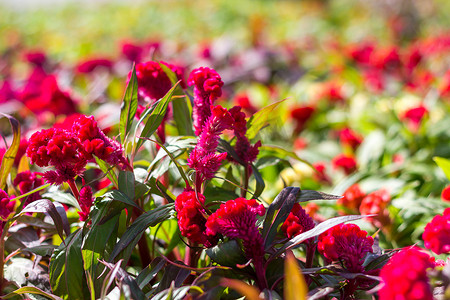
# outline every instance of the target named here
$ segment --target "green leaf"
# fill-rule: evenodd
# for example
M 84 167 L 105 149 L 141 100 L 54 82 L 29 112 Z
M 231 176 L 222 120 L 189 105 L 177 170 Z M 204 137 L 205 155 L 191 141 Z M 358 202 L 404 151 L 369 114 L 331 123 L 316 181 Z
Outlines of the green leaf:
M 114 172 L 114 167 L 109 165 L 108 163 L 99 158 L 95 156 L 94 157 L 95 159 L 97 164 L 102 171 L 102 172 L 106 174 L 107 178 L 113 183 L 116 188 L 118 187 L 118 180 L 117 176 Z
M 126 194 L 119 190 L 115 190 L 108 192 L 103 196 L 106 198 L 124 203 L 124 204 L 128 205 L 141 209 L 136 203 L 129 198 Z
M 55 190 L 57 191 L 52 191 L 44 193 L 42 196 L 44 198 L 48 198 L 54 201 L 61 203 L 70 205 L 75 207 L 79 210 L 81 210 L 81 209 L 78 202 L 73 195 L 63 192 L 59 190 Z
M 10 146 L 6 152 L 5 152 L 3 157 L 1 161 L 0 172 L 0 189 L 5 189 L 7 179 L 10 173 L 12 167 L 14 163 L 15 157 L 19 148 L 20 143 L 21 131 L 19 122 L 13 117 L 7 114 L 1 113 L 0 112 L 0 116 L 4 117 L 8 119 L 12 128 L 13 136 L 13 140 Z
M 128 83 L 121 107 L 120 120 L 119 127 L 122 144 L 125 144 L 126 137 L 130 129 L 137 110 L 138 102 L 138 83 L 136 73 L 135 65 L 134 65 L 131 73 L 131 77 Z
M 109 258 L 110 262 L 114 261 L 118 254 L 128 248 L 134 249 L 134 248 L 145 230 L 150 226 L 154 226 L 163 221 L 172 217 L 174 208 L 174 204 L 168 204 L 154 209 L 147 212 L 138 217 L 134 222 L 123 235 L 120 240 L 116 245 Z
M 433 157 L 433 159 L 436 163 L 442 170 L 445 174 L 448 180 L 450 180 L 450 160 L 445 158 L 439 157 Z
M 158 293 L 165 290 L 165 289 L 169 288 L 172 283 L 174 284 L 174 287 L 180 287 L 186 279 L 190 274 L 191 272 L 189 269 L 180 267 L 176 265 L 170 264 L 163 270 L 165 270 L 164 274 L 161 280 L 158 285 L 158 287 L 155 292 Z M 180 261 L 174 261 L 179 265 L 185 266 L 184 265 L 184 263 Z
M 118 185 L 119 191 L 120 191 L 126 194 L 130 200 L 134 200 L 135 196 L 135 180 L 134 173 L 129 171 L 121 171 L 119 172 L 118 181 Z
M 145 287 L 152 279 L 156 277 L 157 273 L 162 270 L 162 268 L 166 265 L 166 261 L 162 258 L 160 257 L 156 257 L 156 258 L 152 260 L 151 264 L 144 269 L 140 272 L 136 279 L 136 281 L 141 289 Z
M 269 118 L 273 113 L 274 109 L 285 100 L 281 100 L 265 107 L 259 111 L 254 114 L 249 120 L 247 123 L 247 127 L 248 129 L 246 135 L 249 140 L 252 140 L 258 133 L 262 128 L 266 126 Z
M 142 138 L 149 138 L 157 129 L 163 120 L 167 110 L 168 105 L 175 90 L 178 84 L 176 84 L 167 92 L 165 96 L 158 101 L 154 109 L 146 121 L 143 129 L 138 140 L 136 144 L 135 151 L 139 149 L 146 140 Z
M 252 166 L 253 175 L 256 181 L 255 191 L 252 197 L 254 198 L 258 198 L 261 194 L 263 191 L 265 187 L 265 183 L 260 173 L 256 167 L 252 165 L 251 168 Z
M 51 256 L 56 247 L 57 246 L 51 245 L 40 245 L 38 246 L 30 247 L 28 248 L 24 248 L 19 251 L 23 252 L 27 252 L 26 251 L 42 256 Z
M 89 293 L 84 271 L 83 266 L 83 262 L 81 250 L 82 236 L 82 230 L 78 230 L 65 239 L 66 245 L 62 244 L 55 250 L 50 260 L 49 271 L 50 283 L 53 293 L 65 299 L 89 299 Z
M 46 292 L 38 288 L 30 286 L 26 286 L 28 287 L 23 287 L 16 290 L 6 295 L 2 296 L 1 295 L 2 299 L 11 299 L 17 297 L 17 295 L 32 294 L 45 296 L 46 298 L 54 300 L 58 300 L 63 299 L 59 297 Z
M 295 203 L 297 203 L 297 197 L 301 189 L 297 187 L 287 187 L 282 190 L 276 197 L 267 209 L 267 213 L 263 225 L 263 230 L 264 246 L 266 250 L 271 247 L 277 233 L 279 225 L 283 223 L 286 219 L 291 211 Z
M 257 157 L 275 157 L 284 160 L 288 159 L 286 158 L 291 158 L 304 163 L 314 169 L 314 168 L 311 163 L 305 160 L 300 158 L 295 152 L 291 151 L 289 151 L 281 147 L 273 145 L 264 145 L 259 148 L 260 152 L 259 156 Z
M 236 240 L 231 240 L 225 243 L 221 243 L 211 248 L 206 249 L 206 254 L 214 261 L 223 266 L 226 266 L 236 268 L 236 265 L 240 265 L 244 264 L 249 260 L 245 256 Z

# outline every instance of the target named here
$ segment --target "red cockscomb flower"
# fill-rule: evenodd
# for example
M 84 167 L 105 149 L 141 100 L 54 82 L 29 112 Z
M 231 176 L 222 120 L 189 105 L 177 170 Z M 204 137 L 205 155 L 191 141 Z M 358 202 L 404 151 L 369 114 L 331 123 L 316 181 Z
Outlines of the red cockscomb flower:
M 13 182 L 14 186 L 16 186 L 19 190 L 21 194 L 25 194 L 40 186 L 44 185 L 44 180 L 41 178 L 37 177 L 35 173 L 29 171 L 25 171 L 18 174 L 17 175 Z M 39 199 L 40 199 L 40 195 L 39 192 L 35 192 L 27 197 L 25 206 L 26 205 L 30 203 Z
M 390 221 L 389 217 L 389 213 L 387 209 L 387 205 L 388 205 L 391 199 L 389 192 L 385 189 L 381 189 L 373 192 L 369 194 L 364 197 L 359 208 L 361 215 L 366 215 L 375 214 L 376 216 L 367 219 L 373 222 L 377 227 L 388 224 Z
M 311 106 L 296 106 L 298 107 L 294 107 L 290 114 L 295 124 L 294 132 L 297 134 L 299 133 L 305 129 L 305 125 L 307 122 L 312 116 L 315 110 L 315 108 Z
M 313 164 L 314 169 L 318 172 L 314 172 L 313 175 L 313 176 L 315 180 L 323 183 L 330 184 L 332 183 L 331 179 L 326 173 L 326 166 L 324 162 L 317 162 Z
M 93 195 L 92 190 L 90 186 L 85 186 L 81 188 L 79 195 L 79 204 L 81 209 L 82 210 L 78 212 L 80 221 L 85 221 L 88 217 L 91 208 L 93 203 Z
M 1 217 L 0 224 L 0 235 L 2 232 L 6 222 L 2 220 L 6 220 L 9 217 L 12 212 L 14 212 L 15 200 L 14 200 L 10 197 L 8 195 L 4 190 L 0 189 L 0 219 Z
M 380 275 L 384 283 L 384 285 L 379 292 L 380 300 L 432 300 L 433 298 L 432 290 L 427 275 L 427 269 L 434 268 L 434 263 L 431 263 L 430 256 L 414 246 L 403 250 L 394 255 L 382 269 Z
M 437 254 L 447 253 L 450 252 L 450 208 L 446 208 L 443 215 L 436 215 L 425 227 L 423 235 L 423 239 L 425 243 L 425 247 L 431 250 Z
M 421 105 L 412 108 L 403 113 L 403 114 L 400 118 L 405 121 L 410 129 L 411 131 L 416 132 L 419 128 L 421 124 L 422 120 L 428 112 L 428 111 L 425 106 Z
M 449 185 L 443 189 L 441 195 L 441 199 L 444 201 L 450 201 L 450 185 Z
M 281 229 L 285 234 L 289 238 L 290 238 L 314 228 L 315 225 L 313 220 L 306 212 L 299 203 L 295 203 L 292 209 L 284 223 L 282 224 Z
M 228 201 L 220 206 L 218 210 L 209 217 L 206 223 L 206 234 L 210 236 L 221 234 L 231 239 L 242 239 L 243 241 L 244 250 L 248 258 L 253 258 L 260 259 L 264 253 L 262 236 L 256 226 L 257 215 L 262 216 L 265 214 L 265 208 L 254 199 L 248 200 L 244 198 L 236 198 L 238 199 Z
M 344 197 L 337 200 L 337 204 L 345 207 L 352 210 L 358 210 L 362 201 L 365 196 L 365 194 L 360 188 L 358 184 L 355 184 L 351 186 L 344 192 L 343 196 Z
M 354 172 L 357 168 L 357 164 L 355 158 L 352 156 L 344 154 L 339 154 L 332 160 L 332 164 L 335 169 L 340 169 L 344 171 L 346 175 L 348 175 Z
M 190 74 L 188 80 L 188 84 L 194 87 L 194 101 L 193 114 L 195 133 L 196 135 L 200 135 L 204 124 L 211 114 L 210 106 L 214 103 L 214 101 L 222 95 L 222 89 L 223 83 L 220 76 L 215 70 L 206 67 L 202 67 L 193 70 Z
M 161 67 L 159 63 L 154 61 L 149 61 L 144 63 L 140 63 L 136 65 L 136 73 L 138 84 L 138 93 L 140 98 L 147 101 L 157 100 L 163 97 L 169 91 L 172 86 L 172 84 L 169 78 Z
M 321 254 L 331 261 L 340 261 L 346 269 L 351 272 L 362 272 L 364 269 L 362 265 L 365 257 L 368 252 L 372 253 L 373 252 L 372 248 L 374 241 L 372 237 L 367 235 L 367 231 L 361 230 L 356 224 L 340 224 L 328 230 L 319 236 L 318 249 Z
M 353 131 L 349 128 L 345 128 L 339 132 L 339 137 L 340 141 L 343 145 L 348 146 L 354 150 L 356 150 L 361 143 L 362 143 L 362 139 L 357 133 Z
M 188 159 L 188 166 L 196 171 L 200 183 L 208 179 L 213 178 L 221 163 L 227 157 L 227 153 L 222 153 L 216 154 L 216 149 L 218 145 L 219 136 L 225 129 L 229 129 L 232 125 L 234 121 L 228 110 L 219 105 L 211 107 L 212 114 L 208 119 L 204 125 L 202 132 L 194 149 L 191 153 Z
M 89 59 L 81 62 L 77 65 L 76 69 L 78 73 L 81 73 L 85 74 L 92 73 L 95 69 L 100 68 L 102 68 L 108 71 L 111 71 L 113 67 L 113 63 L 110 59 L 100 58 Z

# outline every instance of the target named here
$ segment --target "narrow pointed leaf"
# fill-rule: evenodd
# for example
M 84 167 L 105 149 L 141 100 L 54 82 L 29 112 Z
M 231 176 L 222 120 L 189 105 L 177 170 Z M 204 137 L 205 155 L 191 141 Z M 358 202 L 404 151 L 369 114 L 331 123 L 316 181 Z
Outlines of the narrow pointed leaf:
M 284 290 L 284 299 L 289 300 L 306 300 L 307 298 L 308 289 L 304 278 L 300 270 L 297 260 L 290 250 L 286 255 L 285 262 Z
M 259 291 L 256 287 L 252 286 L 251 286 L 244 282 L 239 280 L 225 278 L 220 281 L 222 286 L 228 287 L 233 289 L 240 293 L 241 295 L 245 296 L 245 299 L 252 300 L 260 300 L 259 293 L 260 295 Z
M 433 157 L 433 159 L 436 163 L 442 170 L 446 176 L 449 181 L 450 179 L 450 160 L 445 158 L 439 157 Z
M 265 183 L 259 171 L 256 167 L 252 165 L 251 168 L 252 166 L 253 175 L 256 181 L 255 190 L 255 191 L 252 197 L 254 198 L 258 198 L 262 193 L 265 187 Z
M 311 190 L 301 190 L 300 194 L 298 196 L 298 201 L 296 202 L 304 202 L 312 200 L 337 200 L 342 198 L 342 196 L 338 196 L 325 193 L 317 191 Z
M 158 272 L 162 270 L 166 263 L 166 261 L 160 257 L 156 257 L 156 258 L 152 260 L 151 264 L 149 265 L 144 269 L 140 272 L 136 279 L 136 281 L 141 289 L 149 283 L 156 276 Z
M 1 161 L 0 170 L 0 189 L 5 189 L 7 179 L 10 173 L 10 171 L 14 163 L 15 157 L 19 148 L 20 143 L 21 131 L 19 122 L 13 117 L 7 114 L 0 113 L 0 117 L 4 117 L 8 119 L 10 123 L 12 129 L 13 135 L 13 140 L 10 146 L 6 152 L 5 152 Z
M 133 201 L 123 192 L 119 190 L 114 190 L 110 192 L 108 192 L 103 196 L 109 199 L 121 202 L 127 205 L 128 205 L 141 209 L 137 204 Z
M 135 196 L 135 177 L 133 173 L 134 172 L 126 171 L 120 171 L 119 173 L 118 180 L 118 184 L 119 190 L 127 195 L 130 200 L 134 200 Z
M 95 156 L 94 157 L 95 159 L 97 164 L 103 173 L 105 173 L 108 179 L 113 183 L 116 188 L 118 187 L 118 180 L 117 176 L 114 172 L 114 167 L 109 165 L 109 164 L 99 158 Z
M 267 122 L 272 114 L 273 110 L 280 104 L 286 100 L 281 100 L 265 107 L 259 111 L 254 114 L 249 120 L 247 123 L 247 127 L 248 129 L 246 135 L 249 140 L 252 140 L 258 133 L 261 129 L 267 125 Z
M 36 295 L 40 295 L 52 300 L 59 300 L 63 299 L 57 296 L 46 292 L 36 287 L 30 286 L 25 286 L 27 287 L 22 287 L 6 295 L 2 296 L 1 295 L 1 299 L 10 299 L 17 298 L 18 295 L 32 294 Z
M 131 77 L 128 83 L 121 107 L 120 120 L 119 129 L 122 142 L 124 145 L 128 131 L 129 133 L 134 118 L 137 110 L 138 102 L 138 83 L 136 73 L 135 65 L 134 65 L 131 73 Z
M 114 261 L 118 254 L 127 248 L 131 247 L 133 250 L 136 245 L 145 230 L 150 226 L 154 226 L 163 221 L 172 217 L 173 213 L 174 205 L 172 204 L 169 204 L 156 208 L 145 213 L 138 217 L 122 236 L 112 252 L 109 259 L 110 262 Z

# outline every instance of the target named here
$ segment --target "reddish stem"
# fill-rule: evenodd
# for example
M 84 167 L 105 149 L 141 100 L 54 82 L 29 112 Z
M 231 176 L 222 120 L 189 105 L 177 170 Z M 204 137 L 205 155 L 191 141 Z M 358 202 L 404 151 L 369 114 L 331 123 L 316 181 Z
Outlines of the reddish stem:
M 73 194 L 77 201 L 79 201 L 80 198 L 78 189 L 74 180 L 72 179 L 70 180 L 67 181 L 67 182 Z

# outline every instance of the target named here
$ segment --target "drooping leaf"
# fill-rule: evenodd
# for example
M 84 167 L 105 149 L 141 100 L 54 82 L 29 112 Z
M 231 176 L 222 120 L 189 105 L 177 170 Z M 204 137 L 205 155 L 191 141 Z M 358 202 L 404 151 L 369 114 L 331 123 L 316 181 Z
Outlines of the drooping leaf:
M 308 288 L 306 284 L 305 280 L 299 267 L 297 260 L 290 250 L 288 251 L 285 260 L 285 265 L 284 288 L 284 299 L 289 300 L 306 300 L 307 298 Z
M 126 196 L 127 195 L 130 200 L 133 201 L 135 197 L 135 178 L 133 172 L 127 171 L 121 171 L 119 172 L 118 181 L 118 185 L 119 191 L 123 192 Z
M 341 197 L 343 196 L 338 196 L 318 191 L 310 190 L 301 190 L 299 195 L 298 196 L 298 201 L 299 203 L 308 201 L 313 200 L 335 200 L 343 198 Z
M 235 268 L 237 264 L 241 265 L 245 264 L 248 260 L 245 256 L 236 240 L 231 240 L 225 243 L 221 243 L 211 248 L 206 249 L 206 254 L 214 261 L 221 265 Z
M 48 213 L 53 220 L 58 233 L 63 241 L 63 232 L 65 232 L 67 236 L 70 234 L 70 229 L 67 217 L 65 213 L 64 209 L 58 209 L 53 202 L 47 199 L 40 199 L 29 204 L 22 210 L 18 216 L 22 215 L 26 213 L 36 213 L 34 212 L 43 213 Z
M 265 249 L 270 248 L 274 240 L 278 230 L 278 227 L 285 221 L 292 209 L 294 205 L 297 201 L 297 197 L 300 192 L 300 188 L 296 187 L 287 187 L 282 190 L 276 197 L 269 207 L 263 224 L 263 231 L 264 245 Z
M 138 217 L 122 236 L 121 238 L 114 248 L 110 256 L 109 261 L 112 262 L 117 256 L 120 253 L 127 248 L 131 247 L 133 250 L 143 233 L 148 227 L 157 225 L 159 223 L 171 217 L 173 213 L 174 205 L 172 204 L 168 204 L 154 209 L 147 212 Z
M 131 77 L 128 83 L 122 103 L 121 108 L 119 128 L 122 144 L 125 144 L 126 137 L 130 129 L 137 110 L 138 102 L 138 83 L 136 73 L 135 65 L 134 64 L 131 73 Z
M 10 173 L 10 171 L 14 163 L 15 157 L 19 148 L 20 142 L 21 133 L 20 124 L 15 118 L 7 114 L 0 113 L 0 117 L 4 117 L 8 119 L 10 123 L 12 129 L 13 135 L 13 140 L 10 146 L 6 152 L 5 152 L 1 161 L 0 170 L 0 189 L 5 189 L 7 179 Z
M 275 257 L 287 250 L 291 249 L 308 239 L 319 235 L 329 229 L 337 225 L 350 221 L 354 221 L 366 217 L 373 215 L 359 216 L 361 215 L 348 215 L 346 216 L 342 216 L 329 219 L 319 224 L 312 229 L 296 236 L 291 239 L 282 246 L 274 255 Z
M 261 300 L 259 291 L 256 287 L 248 285 L 248 284 L 242 281 L 234 279 L 223 278 L 221 281 L 221 285 L 227 287 L 231 288 L 235 290 L 245 297 L 246 299 L 251 300 Z
M 82 230 L 78 230 L 66 238 L 66 245 L 62 244 L 55 250 L 50 260 L 49 271 L 50 279 L 50 283 L 53 293 L 65 299 L 89 299 L 89 292 L 83 267 L 83 262 L 81 250 L 82 236 Z
M 27 287 L 22 287 L 6 295 L 2 296 L 2 299 L 11 299 L 16 297 L 19 295 L 32 294 L 37 295 L 41 295 L 49 299 L 54 300 L 59 300 L 63 299 L 57 296 L 46 292 L 38 288 L 30 286 L 25 286 Z
M 268 120 L 275 108 L 285 100 L 281 100 L 281 101 L 276 102 L 265 107 L 257 112 L 251 117 L 247 123 L 247 127 L 248 129 L 246 135 L 249 140 L 252 140 L 264 126 L 266 126 Z
M 433 157 L 433 159 L 436 163 L 442 170 L 446 176 L 449 181 L 450 179 L 450 160 L 445 158 L 439 157 Z
M 146 140 L 142 138 L 149 138 L 157 129 L 163 120 L 167 110 L 168 105 L 176 88 L 178 84 L 176 84 L 168 91 L 164 97 L 158 100 L 157 104 L 155 108 L 151 113 L 146 121 L 143 129 L 140 135 L 140 139 L 136 143 L 135 152 L 139 149 Z

